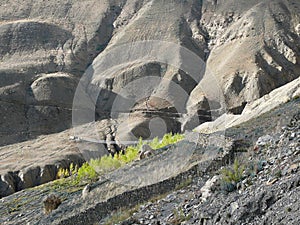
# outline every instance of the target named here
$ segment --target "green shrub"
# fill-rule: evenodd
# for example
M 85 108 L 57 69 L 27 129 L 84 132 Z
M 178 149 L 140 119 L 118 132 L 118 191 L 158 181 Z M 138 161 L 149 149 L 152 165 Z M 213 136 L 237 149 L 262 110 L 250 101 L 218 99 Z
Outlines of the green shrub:
M 57 179 L 67 178 L 67 177 L 77 174 L 78 170 L 78 166 L 76 164 L 75 167 L 73 163 L 71 163 L 69 169 L 67 168 L 59 168 L 58 172 L 57 173 Z
M 91 167 L 93 167 L 99 174 L 103 174 L 118 168 L 121 167 L 122 164 L 120 160 L 118 160 L 117 156 L 115 157 L 109 156 L 111 155 L 108 155 L 104 156 L 99 159 L 91 159 L 89 163 Z
M 70 176 L 69 170 L 68 169 L 60 168 L 59 169 L 56 176 L 57 176 L 58 180 L 59 179 L 65 178 Z
M 96 170 L 88 163 L 87 162 L 85 163 L 78 169 L 77 178 L 79 181 L 84 180 L 88 180 L 86 179 L 92 180 L 96 178 L 97 176 Z
M 138 157 L 138 151 L 139 151 L 138 147 L 128 146 L 130 147 L 127 147 L 125 154 L 116 155 L 115 157 L 123 163 L 128 163 L 134 160 Z
M 154 138 L 151 143 L 148 144 L 154 149 L 158 149 L 164 147 L 168 145 L 174 144 L 184 139 L 184 135 L 180 134 L 176 134 L 168 133 L 169 134 L 165 134 L 161 141 L 158 140 L 158 138 Z
M 78 165 L 73 166 L 75 165 L 72 163 L 70 164 L 69 173 L 70 175 L 74 175 L 77 174 L 78 170 Z
M 186 214 L 184 213 L 182 208 L 177 209 L 179 210 L 173 210 L 173 217 L 170 222 L 175 225 L 177 225 L 181 224 L 186 221 L 190 220 L 192 216 L 191 214 Z
M 223 185 L 223 189 L 227 191 L 232 191 L 236 189 L 236 185 L 241 181 L 243 177 L 243 173 L 245 170 L 245 166 L 241 165 L 240 164 L 236 158 L 232 167 L 233 168 L 226 168 L 222 170 L 221 170 Z

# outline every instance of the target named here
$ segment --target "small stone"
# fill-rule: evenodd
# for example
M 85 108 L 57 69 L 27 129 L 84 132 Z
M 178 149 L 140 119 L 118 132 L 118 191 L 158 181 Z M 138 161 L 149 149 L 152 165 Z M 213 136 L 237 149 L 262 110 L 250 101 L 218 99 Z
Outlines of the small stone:
M 271 157 L 268 161 L 269 166 L 270 165 L 274 165 L 276 160 L 275 157 Z
M 237 186 L 238 191 L 239 190 L 242 188 L 242 184 L 241 183 L 237 183 L 236 188 Z
M 269 165 L 266 165 L 262 168 L 264 169 L 268 169 L 269 167 Z
M 85 199 L 90 191 L 91 191 L 91 187 L 90 184 L 87 184 L 82 191 L 82 198 Z
M 292 165 L 291 165 L 288 172 L 289 174 L 297 172 L 299 165 L 298 164 L 294 164 Z
M 296 150 L 294 153 L 294 155 L 298 155 L 300 152 L 300 150 Z
M 277 181 L 279 180 L 276 178 L 272 179 L 273 180 L 269 179 L 266 184 L 267 185 L 269 186 L 273 184 Z
M 154 219 L 154 215 L 150 215 L 149 219 L 151 220 Z
M 274 140 L 272 136 L 268 135 L 266 135 L 261 137 L 257 140 L 256 145 L 257 146 L 265 146 L 269 143 L 273 142 L 273 140 Z
M 174 214 L 172 213 L 167 216 L 167 220 L 168 220 L 174 216 Z
M 215 187 L 217 183 L 220 178 L 219 176 L 215 176 L 213 177 L 206 182 L 205 184 L 200 190 L 202 194 L 201 199 L 204 203 L 205 202 L 209 196 L 210 197 L 212 194 L 212 190 L 216 188 Z
M 287 127 L 286 126 L 284 126 L 280 128 L 283 130 L 281 131 L 285 131 Z
M 292 148 L 297 147 L 297 143 L 295 142 L 291 142 L 293 143 L 289 144 L 289 148 L 290 147 Z
M 185 206 L 184 204 L 184 209 L 187 209 L 191 207 L 189 206 L 191 205 L 187 204 Z
M 69 140 L 75 140 L 75 136 L 69 136 Z
M 154 153 L 154 151 L 149 145 L 145 144 L 143 146 L 142 144 L 141 150 L 139 152 L 139 158 L 140 160 L 146 158 L 147 158 L 153 155 Z
M 200 207 L 200 204 L 196 204 L 198 205 L 194 205 L 193 208 L 196 209 Z
M 256 146 L 254 146 L 253 151 L 255 152 L 259 152 L 259 148 L 256 144 Z
M 165 198 L 166 203 L 167 202 L 171 202 L 175 200 L 176 198 L 176 196 L 171 194 L 169 195 Z
M 239 207 L 238 203 L 236 202 L 234 202 L 230 204 L 231 210 L 231 214 L 233 214 Z

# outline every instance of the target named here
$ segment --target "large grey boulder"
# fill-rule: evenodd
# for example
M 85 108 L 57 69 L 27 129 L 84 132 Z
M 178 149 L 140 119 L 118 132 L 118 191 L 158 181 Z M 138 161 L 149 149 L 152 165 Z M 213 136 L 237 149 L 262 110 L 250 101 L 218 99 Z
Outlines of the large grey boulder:
M 9 174 L 4 174 L 6 175 L 1 175 L 0 178 L 0 198 L 1 198 L 8 195 L 15 193 L 15 191 L 16 191 L 14 186 L 13 179 Z

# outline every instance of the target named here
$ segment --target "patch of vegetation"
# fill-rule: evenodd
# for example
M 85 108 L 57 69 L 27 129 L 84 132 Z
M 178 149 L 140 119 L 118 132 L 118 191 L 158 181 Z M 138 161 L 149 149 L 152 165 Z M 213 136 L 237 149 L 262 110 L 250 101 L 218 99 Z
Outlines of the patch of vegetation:
M 21 197 L 17 197 L 13 198 L 10 202 L 9 201 L 6 205 L 7 210 L 8 214 L 12 214 L 22 210 L 22 208 L 28 204 L 32 201 L 36 199 L 36 197 L 28 198 L 27 198 L 24 196 L 19 196 Z
M 235 160 L 232 167 L 230 168 L 226 168 L 222 170 L 221 169 L 222 179 L 223 190 L 230 192 L 236 189 L 238 183 L 242 180 L 244 171 L 245 171 L 245 166 L 240 164 L 236 158 Z
M 56 176 L 57 176 L 57 179 L 61 179 L 67 177 L 69 177 L 70 176 L 69 171 L 68 169 L 63 168 L 59 168 L 59 169 Z
M 90 161 L 90 164 L 86 162 L 87 163 L 85 163 L 78 169 L 78 173 L 76 177 L 76 180 L 81 181 L 86 179 L 89 180 L 93 180 L 98 176 L 96 171 L 93 166 L 91 166 L 92 161 Z
M 45 188 L 50 190 L 51 191 L 63 191 L 69 193 L 73 193 L 75 192 L 83 189 L 83 183 L 81 184 L 80 185 L 78 181 L 77 183 L 77 180 L 72 177 L 73 178 L 62 178 L 54 181 L 46 185 L 45 187 L 41 187 L 41 188 Z
M 71 163 L 69 169 L 61 168 L 58 170 L 57 174 L 57 178 L 59 179 L 68 177 L 74 175 L 78 173 L 78 165 L 73 165 L 75 164 Z
M 171 193 L 170 191 L 168 192 L 161 194 L 155 196 L 149 199 L 148 202 L 154 203 L 161 199 L 166 198 L 164 197 L 168 197 L 166 196 Z
M 286 212 L 291 212 L 292 210 L 292 208 L 288 207 L 286 208 Z
M 277 179 L 281 178 L 282 176 L 282 171 L 281 170 L 277 170 L 274 174 Z
M 100 175 L 112 171 L 121 167 L 137 159 L 139 150 L 141 149 L 142 145 L 147 144 L 153 148 L 154 150 L 159 149 L 168 145 L 174 144 L 182 140 L 183 140 L 184 136 L 180 134 L 173 134 L 169 133 L 165 134 L 161 141 L 157 138 L 155 138 L 149 143 L 140 139 L 138 144 L 133 146 L 128 146 L 125 151 L 125 154 L 117 154 L 113 157 L 109 155 L 101 157 L 102 158 L 92 159 L 88 162 L 84 163 L 79 169 L 77 165 L 70 164 L 70 168 L 65 169 L 63 168 L 59 169 L 56 177 L 62 179 L 71 176 L 74 178 L 70 182 L 73 184 L 77 184 L 84 181 L 89 182 L 94 180 Z
M 164 147 L 168 145 L 174 144 L 184 139 L 184 135 L 180 134 L 176 134 L 168 133 L 167 135 L 166 133 L 160 142 L 158 138 L 154 138 L 149 144 L 153 149 L 159 149 Z
M 187 221 L 191 219 L 191 214 L 185 214 L 182 209 L 182 208 L 177 209 L 179 210 L 174 210 L 173 213 L 174 215 L 172 219 L 170 220 L 171 224 L 178 225 L 185 221 Z
M 114 225 L 119 223 L 129 218 L 136 212 L 137 212 L 140 206 L 141 205 L 137 205 L 133 208 L 129 209 L 122 208 L 124 209 L 119 209 L 119 210 L 111 214 L 111 216 L 107 218 L 105 222 L 102 224 L 107 225 Z
M 185 180 L 177 185 L 176 184 L 175 190 L 179 190 L 190 185 L 192 183 L 192 179 L 190 178 L 189 178 Z

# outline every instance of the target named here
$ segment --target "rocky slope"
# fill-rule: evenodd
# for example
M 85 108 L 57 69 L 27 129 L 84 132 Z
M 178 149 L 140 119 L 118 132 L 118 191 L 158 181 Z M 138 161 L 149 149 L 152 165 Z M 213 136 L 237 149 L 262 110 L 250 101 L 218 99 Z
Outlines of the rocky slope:
M 228 192 L 228 186 L 224 186 L 222 182 L 222 176 L 215 172 L 203 177 L 198 177 L 187 187 L 181 189 L 170 193 L 161 199 L 142 204 L 131 217 L 118 224 L 232 224 L 297 224 L 300 222 L 299 211 L 300 206 L 299 201 L 300 176 L 299 175 L 300 163 L 299 152 L 300 154 L 299 113 L 299 102 L 295 105 L 291 102 L 284 107 L 276 108 L 272 113 L 267 113 L 261 118 L 253 120 L 246 124 L 230 129 L 230 135 L 238 136 L 236 132 L 241 132 L 242 134 L 237 142 L 235 153 L 239 160 L 246 165 L 247 171 L 249 164 L 257 167 L 248 174 L 244 171 L 244 178 L 237 186 L 237 190 Z M 294 116 L 288 117 L 290 120 L 287 124 L 281 120 L 283 126 L 279 128 L 275 125 L 280 121 L 276 119 L 271 122 L 265 121 L 275 116 L 279 117 L 288 115 L 283 110 L 289 110 L 293 111 Z M 260 121 L 264 121 L 263 126 L 259 126 Z M 256 132 L 257 128 L 265 131 Z M 249 150 L 245 154 L 245 149 Z M 261 134 L 265 134 L 258 138 Z
M 216 142 L 207 142 L 207 136 L 200 136 L 195 149 L 195 143 L 184 141 L 150 158 L 135 162 L 128 167 L 112 172 L 91 185 L 91 189 L 84 198 L 82 192 L 83 187 L 73 187 L 61 186 L 54 183 L 22 191 L 1 199 L 0 209 L 1 223 L 6 224 L 106 224 L 235 224 L 277 224 L 281 222 L 292 224 L 298 224 L 300 219 L 298 214 L 299 206 L 299 142 L 299 99 L 282 105 L 271 111 L 227 131 L 228 137 L 224 143 L 220 141 L 222 133 L 214 134 Z M 222 183 L 220 168 L 230 165 L 234 158 L 238 159 L 245 168 L 242 180 L 237 183 Z M 54 192 L 63 200 L 62 204 L 48 215 L 43 214 L 43 200 L 48 194 Z M 186 158 L 179 161 L 179 157 L 187 156 L 189 149 L 193 149 L 191 157 Z M 127 209 L 131 207 L 135 207 L 131 212 Z M 167 171 L 167 175 L 159 171 Z M 138 171 L 139 176 L 133 171 Z

